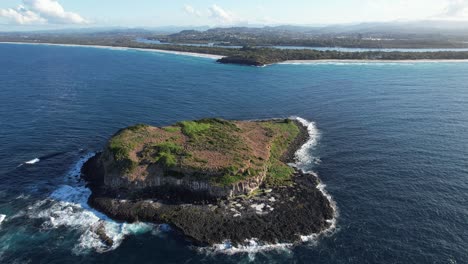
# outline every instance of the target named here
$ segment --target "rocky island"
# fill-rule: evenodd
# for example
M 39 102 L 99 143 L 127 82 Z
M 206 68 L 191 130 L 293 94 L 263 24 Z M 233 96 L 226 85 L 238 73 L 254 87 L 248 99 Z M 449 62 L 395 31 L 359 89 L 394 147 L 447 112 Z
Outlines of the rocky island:
M 196 121 L 186 121 L 160 128 L 147 125 L 138 125 L 119 130 L 109 141 L 103 151 L 89 160 L 82 168 L 82 175 L 93 192 L 88 201 L 91 206 L 115 219 L 132 222 L 143 221 L 158 223 L 167 223 L 198 245 L 211 245 L 229 241 L 234 244 L 241 244 L 253 238 L 266 243 L 292 243 L 300 241 L 301 236 L 320 232 L 330 227 L 334 213 L 330 202 L 317 187 L 318 181 L 315 175 L 302 172 L 287 164 L 294 162 L 296 152 L 309 138 L 307 128 L 295 119 L 252 121 L 230 121 L 219 119 L 204 119 Z M 108 244 L 113 244 L 104 235 L 103 240 Z

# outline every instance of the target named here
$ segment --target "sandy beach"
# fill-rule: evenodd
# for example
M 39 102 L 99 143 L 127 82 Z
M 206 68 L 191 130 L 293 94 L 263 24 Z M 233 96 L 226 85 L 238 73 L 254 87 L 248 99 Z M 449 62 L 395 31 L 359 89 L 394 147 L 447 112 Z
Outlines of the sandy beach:
M 9 44 L 32 45 L 43 45 L 54 46 L 77 47 L 81 47 L 98 48 L 102 49 L 123 50 L 133 50 L 149 52 L 153 52 L 171 54 L 187 56 L 205 58 L 216 60 L 225 57 L 219 55 L 187 52 L 175 51 L 156 49 L 141 48 L 121 47 L 108 46 L 90 45 L 68 44 L 43 43 L 16 42 L 0 42 L 0 44 Z
M 457 59 L 449 60 L 444 59 L 442 60 L 291 60 L 278 63 L 279 64 L 322 64 L 333 63 L 354 64 L 358 64 L 381 63 L 389 63 L 387 64 L 396 63 L 451 63 L 459 63 L 468 62 L 468 60 L 461 59 Z

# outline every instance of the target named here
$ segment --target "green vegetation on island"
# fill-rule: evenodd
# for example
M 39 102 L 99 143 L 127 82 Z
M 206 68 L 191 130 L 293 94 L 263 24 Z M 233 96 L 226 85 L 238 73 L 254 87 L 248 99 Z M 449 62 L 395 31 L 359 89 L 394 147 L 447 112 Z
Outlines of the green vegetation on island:
M 104 157 L 113 157 L 108 161 L 104 162 L 107 166 L 106 171 L 122 175 L 127 175 L 129 179 L 140 179 L 160 167 L 164 177 L 188 177 L 194 180 L 205 181 L 215 185 L 227 186 L 259 176 L 267 185 L 288 185 L 291 181 L 291 177 L 296 171 L 282 161 L 282 157 L 288 149 L 290 144 L 299 134 L 300 130 L 297 122 L 287 119 L 252 122 L 242 121 L 228 121 L 220 119 L 203 119 L 196 121 L 184 121 L 168 127 L 158 128 L 146 125 L 137 125 L 121 130 L 111 138 L 104 152 Z

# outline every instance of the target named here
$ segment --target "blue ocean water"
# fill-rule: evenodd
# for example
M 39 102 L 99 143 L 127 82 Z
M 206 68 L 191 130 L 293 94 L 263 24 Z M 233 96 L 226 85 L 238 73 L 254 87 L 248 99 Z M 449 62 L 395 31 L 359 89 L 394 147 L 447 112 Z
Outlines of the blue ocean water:
M 403 63 L 276 65 L 260 68 L 218 64 L 209 59 L 131 50 L 114 50 L 76 47 L 0 44 L 0 215 L 6 216 L 0 226 L 0 263 L 327 263 L 466 263 L 468 259 L 468 63 Z M 86 199 L 89 192 L 76 176 L 81 162 L 94 151 L 98 151 L 116 130 L 139 122 L 162 126 L 182 120 L 215 117 L 231 119 L 251 119 L 299 116 L 315 123 L 319 131 L 318 144 L 311 152 L 320 162 L 311 162 L 309 167 L 319 175 L 338 207 L 339 215 L 335 232 L 314 241 L 283 250 L 252 252 L 231 254 L 193 248 L 184 238 L 162 225 L 116 223 L 87 207 Z M 106 220 L 106 226 L 118 244 L 110 250 L 104 249 L 89 230 L 101 219 Z

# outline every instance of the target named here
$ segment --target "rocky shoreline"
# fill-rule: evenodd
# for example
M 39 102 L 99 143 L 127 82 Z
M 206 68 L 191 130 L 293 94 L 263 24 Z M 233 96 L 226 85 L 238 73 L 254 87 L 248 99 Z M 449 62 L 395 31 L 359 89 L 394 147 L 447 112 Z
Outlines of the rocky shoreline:
M 263 186 L 252 194 L 222 199 L 203 196 L 195 197 L 190 193 L 169 188 L 164 191 L 160 188 L 158 190 L 148 189 L 138 193 L 122 190 L 118 192 L 109 190 L 103 187 L 102 170 L 98 165 L 99 154 L 86 162 L 82 169 L 82 177 L 87 181 L 92 193 L 88 202 L 94 208 L 117 220 L 132 222 L 140 221 L 169 224 L 197 245 L 203 246 L 223 243 L 227 240 L 234 244 L 243 244 L 247 240 L 254 238 L 266 243 L 294 243 L 300 241 L 300 236 L 318 233 L 330 227 L 330 221 L 334 215 L 333 209 L 328 200 L 317 187 L 319 180 L 315 175 L 306 173 L 296 170 L 291 185 L 270 188 Z M 299 134 L 282 157 L 283 162 L 292 163 L 295 159 L 295 152 L 310 139 L 307 128 L 295 120 L 300 130 Z M 106 244 L 111 243 L 104 237 Z M 154 196 L 155 191 L 160 195 Z

